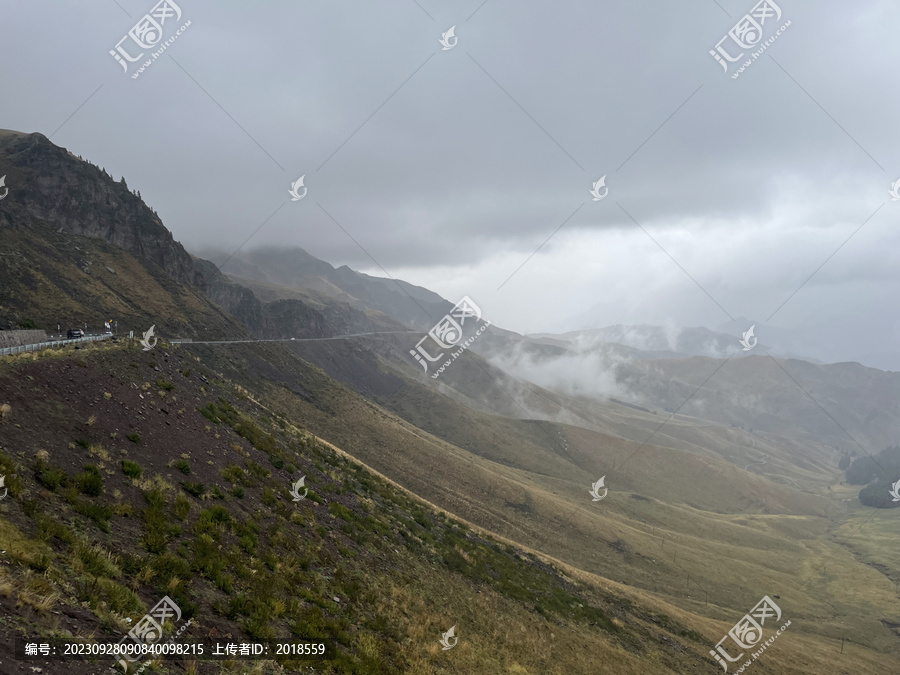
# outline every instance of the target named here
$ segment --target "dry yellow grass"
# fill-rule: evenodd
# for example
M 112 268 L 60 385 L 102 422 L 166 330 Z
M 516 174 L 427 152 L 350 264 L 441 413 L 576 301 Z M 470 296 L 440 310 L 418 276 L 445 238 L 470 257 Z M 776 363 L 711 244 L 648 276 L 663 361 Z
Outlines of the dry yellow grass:
M 351 453 L 317 436 L 326 445 L 426 503 L 504 541 L 534 552 L 599 586 L 627 593 L 696 629 L 712 641 L 698 649 L 697 658 L 712 664 L 707 652 L 733 623 L 765 594 L 780 594 L 787 617 L 798 617 L 790 631 L 826 653 L 841 634 L 864 647 L 871 672 L 890 672 L 892 637 L 878 621 L 878 616 L 897 616 L 900 604 L 879 579 L 879 572 L 860 564 L 826 538 L 833 517 L 823 517 L 824 498 L 800 494 L 717 461 L 663 448 L 644 447 L 634 463 L 634 476 L 652 476 L 662 467 L 688 460 L 682 478 L 689 486 L 716 480 L 727 486 L 736 481 L 749 481 L 749 492 L 795 513 L 717 513 L 683 504 L 652 500 L 609 500 L 601 510 L 585 502 L 580 487 L 544 477 L 538 483 L 527 471 L 491 462 L 435 438 L 367 402 L 338 403 L 340 424 L 358 437 L 385 439 L 387 427 L 395 440 L 355 446 Z M 290 419 L 301 414 L 307 427 L 316 428 L 310 408 L 274 391 L 267 398 L 278 403 L 277 412 L 255 400 L 261 409 Z M 533 510 L 529 519 L 506 514 L 503 503 L 527 501 Z M 840 673 L 840 667 L 823 658 L 818 672 Z M 818 577 L 817 569 L 828 556 L 831 581 Z M 626 559 L 606 546 L 619 540 L 630 554 Z M 833 622 L 828 612 L 838 605 L 845 616 L 843 624 Z M 765 659 L 791 661 L 791 656 L 772 649 Z M 617 452 L 626 453 L 635 444 L 619 439 Z M 424 655 L 419 655 L 420 673 L 433 666 Z M 602 545 L 600 552 L 584 546 L 589 540 Z M 333 424 L 326 435 L 344 437 Z M 296 435 L 309 433 L 288 425 Z M 708 480 L 702 472 L 708 468 L 714 472 Z M 719 490 L 722 500 L 732 492 Z

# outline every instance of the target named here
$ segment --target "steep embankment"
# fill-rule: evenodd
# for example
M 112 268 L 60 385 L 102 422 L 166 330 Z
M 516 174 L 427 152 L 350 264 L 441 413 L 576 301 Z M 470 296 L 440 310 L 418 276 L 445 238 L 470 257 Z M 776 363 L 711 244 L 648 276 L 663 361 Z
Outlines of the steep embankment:
M 335 647 L 335 657 L 316 666 L 332 673 L 466 672 L 586 673 L 598 657 L 624 673 L 673 673 L 702 667 L 708 639 L 657 610 L 651 611 L 594 584 L 574 583 L 536 558 L 477 534 L 330 450 L 303 429 L 304 417 L 281 417 L 260 408 L 203 362 L 180 350 L 169 354 L 163 345 L 144 353 L 137 344 L 112 343 L 1 360 L 0 468 L 10 493 L 0 506 L 0 546 L 8 563 L 0 569 L 1 641 L 8 646 L 15 635 L 81 635 L 115 640 L 163 594 L 172 597 L 192 623 L 183 636 L 324 639 Z M 96 673 L 97 665 L 41 663 L 46 672 Z M 241 672 L 239 664 L 200 661 L 196 673 Z M 437 639 L 455 624 L 460 644 L 451 652 L 440 651 Z M 309 490 L 305 500 L 293 503 L 287 488 L 302 475 Z M 3 672 L 27 672 L 26 666 L 3 657 Z M 319 393 L 310 394 L 311 402 L 327 408 Z

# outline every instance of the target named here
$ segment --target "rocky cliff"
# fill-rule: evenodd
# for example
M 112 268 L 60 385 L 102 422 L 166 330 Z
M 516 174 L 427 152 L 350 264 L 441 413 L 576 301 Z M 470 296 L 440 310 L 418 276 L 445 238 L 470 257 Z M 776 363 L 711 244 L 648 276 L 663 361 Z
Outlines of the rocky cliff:
M 156 266 L 173 279 L 198 290 L 228 313 L 237 318 L 254 335 L 262 338 L 317 337 L 372 330 L 372 324 L 363 312 L 348 309 L 344 316 L 326 316 L 297 300 L 262 303 L 251 290 L 232 282 L 211 262 L 190 255 L 163 224 L 161 220 L 123 180 L 117 182 L 103 170 L 53 143 L 43 134 L 0 130 L 0 175 L 7 175 L 8 196 L 0 203 L 0 226 L 11 227 L 46 226 L 54 230 L 99 239 L 127 252 L 150 266 Z

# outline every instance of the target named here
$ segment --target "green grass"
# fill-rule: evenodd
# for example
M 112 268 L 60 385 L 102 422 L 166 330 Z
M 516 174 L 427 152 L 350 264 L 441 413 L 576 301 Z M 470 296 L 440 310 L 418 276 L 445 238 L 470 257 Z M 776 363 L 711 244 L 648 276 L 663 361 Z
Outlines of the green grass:
M 83 471 L 75 476 L 74 481 L 79 490 L 84 494 L 89 496 L 96 497 L 100 496 L 103 491 L 103 479 L 99 469 L 96 465 L 92 465 L 88 464 L 83 466 Z
M 190 501 L 182 495 L 180 494 L 176 496 L 174 507 L 174 512 L 177 518 L 184 521 L 190 511 Z
M 158 489 L 152 489 L 145 493 L 146 508 L 143 513 L 143 530 L 141 541 L 146 550 L 152 554 L 160 554 L 165 552 L 170 541 L 181 532 L 180 527 L 171 524 L 165 507 L 166 503 L 164 494 Z
M 58 488 L 65 485 L 67 480 L 65 472 L 61 469 L 52 467 L 49 463 L 39 459 L 35 463 L 35 477 L 40 484 L 52 492 Z
M 121 467 L 124 474 L 132 478 L 136 479 L 140 477 L 142 472 L 140 465 L 136 462 L 124 458 L 121 462 Z
M 182 482 L 182 487 L 185 491 L 194 496 L 198 498 L 202 498 L 206 491 L 205 487 L 203 483 L 197 482 Z
M 328 509 L 331 514 L 346 521 L 354 520 L 354 515 L 348 508 L 336 502 L 329 502 Z
M 231 464 L 220 470 L 221 477 L 226 481 L 233 484 L 237 484 L 239 483 L 244 484 L 247 480 L 247 476 L 241 467 Z
M 141 435 L 136 432 L 130 432 L 125 436 L 128 440 L 138 445 L 141 441 Z

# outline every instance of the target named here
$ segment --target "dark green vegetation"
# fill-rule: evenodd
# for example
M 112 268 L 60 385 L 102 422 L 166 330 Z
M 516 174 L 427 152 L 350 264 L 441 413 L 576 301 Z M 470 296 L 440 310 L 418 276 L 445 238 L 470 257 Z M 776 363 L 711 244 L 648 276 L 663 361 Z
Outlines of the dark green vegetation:
M 873 457 L 859 457 L 852 461 L 846 471 L 846 477 L 847 483 L 855 485 L 867 485 L 859 492 L 859 501 L 866 506 L 885 508 L 900 508 L 900 501 L 894 501 L 891 494 L 891 488 L 893 484 L 900 480 L 900 446 L 895 445 L 888 447 Z
M 123 459 L 121 463 L 122 471 L 128 476 L 132 478 L 139 478 L 141 474 L 141 468 L 139 464 L 131 460 Z

